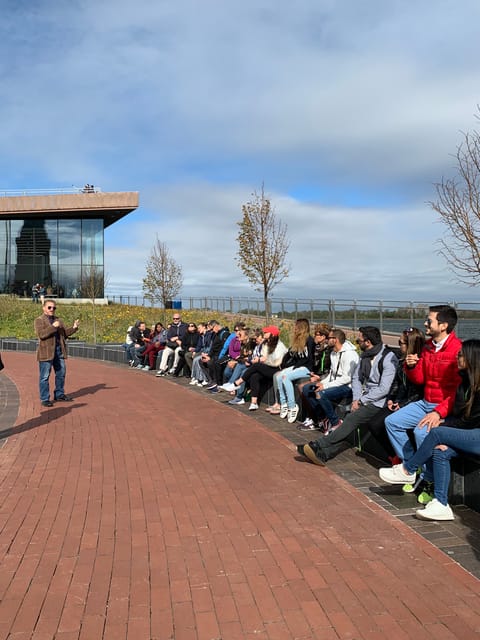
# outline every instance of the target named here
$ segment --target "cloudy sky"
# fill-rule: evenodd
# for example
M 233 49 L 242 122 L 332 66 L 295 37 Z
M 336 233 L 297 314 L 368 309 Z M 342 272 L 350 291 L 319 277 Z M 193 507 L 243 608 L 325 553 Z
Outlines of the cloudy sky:
M 92 183 L 107 191 L 140 191 L 140 209 L 106 231 L 106 263 L 111 293 L 140 293 L 145 264 L 157 233 L 184 269 L 183 296 L 243 294 L 253 291 L 235 264 L 237 223 L 241 218 L 241 207 L 263 183 L 279 218 L 288 225 L 290 277 L 273 292 L 277 297 L 348 297 L 393 300 L 476 300 L 476 290 L 457 284 L 435 244 L 444 231 L 427 203 L 435 197 L 433 183 L 453 173 L 455 152 L 464 132 L 475 129 L 480 93 L 479 41 L 480 5 L 479 0 L 406 2 L 402 0 L 244 0 L 238 3 L 227 0 L 135 0 L 3 0 L 0 30 L 0 64 L 2 99 L 0 103 L 0 189 L 69 187 Z

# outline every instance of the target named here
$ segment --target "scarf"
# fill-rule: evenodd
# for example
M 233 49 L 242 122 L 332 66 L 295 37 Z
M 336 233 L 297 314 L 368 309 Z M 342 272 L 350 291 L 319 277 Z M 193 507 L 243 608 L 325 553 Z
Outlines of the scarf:
M 374 357 L 381 351 L 383 347 L 383 343 L 380 343 L 365 351 L 360 354 L 359 377 L 360 383 L 363 385 L 369 378 L 371 372 L 372 364 Z

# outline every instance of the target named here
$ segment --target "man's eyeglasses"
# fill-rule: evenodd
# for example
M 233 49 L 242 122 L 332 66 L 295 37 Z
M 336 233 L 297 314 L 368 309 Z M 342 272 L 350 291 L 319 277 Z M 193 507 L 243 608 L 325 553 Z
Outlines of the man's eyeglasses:
M 180 317 L 173 317 L 174 322 L 175 321 L 179 321 L 180 319 Z
M 47 310 L 56 310 L 56 306 L 47 306 Z
M 425 320 L 425 324 L 430 327 L 433 321 L 432 319 L 427 317 Z

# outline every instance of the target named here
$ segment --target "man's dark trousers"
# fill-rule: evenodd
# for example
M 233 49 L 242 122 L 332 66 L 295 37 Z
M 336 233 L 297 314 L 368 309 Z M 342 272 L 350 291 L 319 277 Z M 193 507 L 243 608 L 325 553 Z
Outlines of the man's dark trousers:
M 363 426 L 367 426 L 370 420 L 382 409 L 372 404 L 367 405 L 362 405 L 355 411 L 348 414 L 341 425 L 330 434 L 322 437 L 315 441 L 315 445 L 319 450 L 325 460 L 335 457 L 339 452 L 345 449 L 346 441 L 349 436 L 358 428 Z

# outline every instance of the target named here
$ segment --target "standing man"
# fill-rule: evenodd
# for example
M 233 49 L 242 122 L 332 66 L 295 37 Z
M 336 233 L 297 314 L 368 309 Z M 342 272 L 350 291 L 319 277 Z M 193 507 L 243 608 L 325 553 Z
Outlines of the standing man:
M 359 427 L 367 427 L 370 421 L 385 405 L 389 391 L 395 376 L 398 360 L 395 354 L 383 344 L 381 334 L 378 328 L 373 326 L 359 327 L 359 336 L 357 341 L 361 350 L 361 354 L 352 376 L 352 388 L 353 400 L 350 413 L 338 425 L 330 434 L 304 445 L 298 445 L 297 451 L 317 465 L 324 465 L 326 461 L 334 457 L 346 447 L 348 436 Z
M 66 328 L 62 320 L 54 315 L 56 308 L 54 300 L 48 299 L 43 302 L 43 314 L 34 321 L 35 332 L 39 340 L 37 352 L 37 359 L 39 363 L 39 387 L 41 404 L 46 407 L 52 407 L 53 403 L 50 398 L 49 378 L 52 366 L 55 372 L 55 380 L 54 401 L 72 401 L 71 397 L 65 395 L 64 386 L 66 371 L 65 360 L 67 356 L 66 339 L 78 330 L 79 320 L 75 320 L 72 327 Z

